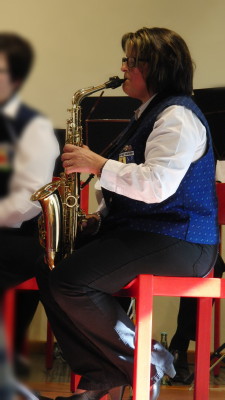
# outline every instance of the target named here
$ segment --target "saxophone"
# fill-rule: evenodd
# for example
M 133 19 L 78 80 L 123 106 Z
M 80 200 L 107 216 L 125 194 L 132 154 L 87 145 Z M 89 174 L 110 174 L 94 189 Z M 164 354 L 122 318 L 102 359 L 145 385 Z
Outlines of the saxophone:
M 80 173 L 72 173 L 68 176 L 63 172 L 58 179 L 42 187 L 31 196 L 31 200 L 40 202 L 42 209 L 42 214 L 39 220 L 39 229 L 40 243 L 45 249 L 45 261 L 51 270 L 54 269 L 58 261 L 71 255 L 75 250 L 75 241 L 79 228 L 86 216 L 80 207 Z M 113 89 L 119 87 L 125 80 L 115 76 L 103 84 L 95 87 L 90 87 L 76 91 L 73 96 L 72 101 L 72 108 L 68 110 L 70 113 L 70 117 L 67 121 L 66 136 L 65 143 L 79 146 L 83 146 L 81 118 L 81 103 L 84 98 L 98 91 L 109 88 Z

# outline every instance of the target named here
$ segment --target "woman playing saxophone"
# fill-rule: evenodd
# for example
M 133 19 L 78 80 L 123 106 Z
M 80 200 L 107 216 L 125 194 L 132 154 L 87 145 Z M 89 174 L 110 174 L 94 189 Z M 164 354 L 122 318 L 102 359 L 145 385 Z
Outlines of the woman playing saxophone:
M 77 172 L 87 172 L 99 175 L 99 185 L 103 198 L 98 210 L 102 216 L 102 223 L 98 234 L 88 243 L 81 247 L 69 257 L 61 261 L 51 274 L 44 266 L 38 280 L 47 313 L 64 355 L 74 372 L 82 376 L 79 387 L 81 391 L 69 398 L 76 400 L 98 400 L 113 387 L 123 385 L 132 385 L 134 339 L 135 335 L 134 326 L 113 296 L 120 289 L 140 273 L 170 276 L 205 276 L 213 266 L 217 253 L 218 242 L 217 207 L 215 188 L 213 150 L 208 125 L 202 113 L 191 99 L 193 75 L 193 65 L 189 50 L 185 42 L 176 32 L 163 28 L 144 28 L 137 31 L 125 34 L 122 39 L 123 56 L 121 70 L 124 74 L 123 91 L 129 96 L 141 100 L 141 105 L 107 158 L 98 155 L 85 146 L 65 145 L 62 160 L 67 175 Z M 173 376 L 172 356 L 166 351 L 158 353 L 153 342 L 151 380 L 154 389 L 153 400 L 159 397 L 159 382 L 164 373 Z

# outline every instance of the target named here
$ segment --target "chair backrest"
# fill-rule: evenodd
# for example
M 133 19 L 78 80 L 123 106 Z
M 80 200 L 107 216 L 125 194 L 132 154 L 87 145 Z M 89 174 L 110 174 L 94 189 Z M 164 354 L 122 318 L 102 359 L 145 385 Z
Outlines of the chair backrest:
M 216 186 L 218 201 L 218 219 L 219 225 L 225 225 L 225 183 L 217 183 Z

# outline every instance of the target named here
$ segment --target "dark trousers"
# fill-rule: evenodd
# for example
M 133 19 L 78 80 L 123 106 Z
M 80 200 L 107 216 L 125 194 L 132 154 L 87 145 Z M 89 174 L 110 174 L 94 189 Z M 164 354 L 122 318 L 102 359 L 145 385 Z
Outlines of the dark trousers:
M 190 340 L 195 340 L 196 330 L 197 301 L 197 298 L 181 298 L 180 303 L 177 322 L 177 329 L 171 341 L 170 346 L 171 349 L 182 351 L 187 351 L 189 344 Z M 223 273 L 225 270 L 225 266 L 224 262 L 219 253 L 214 267 L 214 277 L 221 278 Z
M 91 242 L 81 247 L 70 257 L 64 260 L 51 272 L 43 265 L 38 277 L 38 282 L 41 294 L 41 299 L 44 305 L 53 330 L 67 360 L 73 371 L 83 376 L 79 388 L 88 389 L 103 389 L 119 385 L 132 383 L 134 340 L 135 332 L 133 324 L 120 305 L 112 295 L 140 273 L 170 276 L 204 276 L 214 264 L 218 246 L 192 244 L 187 242 L 166 236 L 151 233 L 111 231 L 103 235 L 99 235 Z M 166 370 L 167 359 L 160 359 L 159 355 L 152 352 L 153 364 L 159 365 L 162 370 Z
M 37 223 L 32 224 L 18 229 L 0 229 L 0 244 L 1 248 L 0 255 L 0 293 L 2 294 L 7 289 L 35 276 L 37 272 L 38 265 L 37 260 L 43 252 L 39 244 Z M 33 317 L 39 301 L 39 292 L 33 291 L 22 292 L 17 295 L 16 310 L 15 343 L 15 351 L 20 352 L 26 330 Z

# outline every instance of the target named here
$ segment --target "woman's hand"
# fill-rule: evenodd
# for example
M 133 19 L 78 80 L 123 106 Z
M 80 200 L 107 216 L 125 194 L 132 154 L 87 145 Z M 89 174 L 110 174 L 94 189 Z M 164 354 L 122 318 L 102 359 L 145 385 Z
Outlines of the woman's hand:
M 74 172 L 81 172 L 92 173 L 98 175 L 101 169 L 107 160 L 107 159 L 90 150 L 88 147 L 84 145 L 81 147 L 69 144 L 66 144 L 63 150 L 63 153 L 61 157 L 66 174 L 70 174 Z

